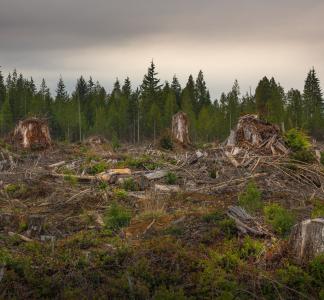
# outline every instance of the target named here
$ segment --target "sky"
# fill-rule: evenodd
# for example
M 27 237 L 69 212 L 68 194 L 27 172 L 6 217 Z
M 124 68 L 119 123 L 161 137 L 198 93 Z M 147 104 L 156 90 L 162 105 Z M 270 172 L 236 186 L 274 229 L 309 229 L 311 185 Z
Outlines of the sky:
M 155 62 L 161 81 L 170 80 L 176 75 L 184 86 L 190 73 L 196 77 L 200 69 L 204 72 L 206 83 L 210 90 L 212 98 L 218 98 L 221 93 L 229 91 L 236 78 L 239 82 L 243 94 L 251 88 L 253 92 L 258 82 L 263 76 L 274 77 L 287 90 L 291 88 L 303 89 L 304 81 L 309 69 L 314 66 L 324 88 L 324 0 L 318 0 L 184 0 L 40 0 L 0 0 L 0 64 L 2 72 L 6 74 L 15 68 L 27 77 L 32 76 L 37 83 L 44 77 L 53 94 L 58 80 L 61 75 L 69 91 L 73 90 L 77 78 L 82 75 L 88 79 L 90 75 L 109 91 L 117 77 L 122 82 L 126 76 L 130 77 L 133 87 L 140 84 L 152 58 Z

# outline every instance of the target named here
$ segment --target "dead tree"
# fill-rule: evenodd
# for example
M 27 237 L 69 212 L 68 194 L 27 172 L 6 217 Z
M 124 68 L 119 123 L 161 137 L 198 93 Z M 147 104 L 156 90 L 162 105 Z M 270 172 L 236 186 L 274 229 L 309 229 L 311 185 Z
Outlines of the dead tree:
M 294 257 L 300 263 L 308 261 L 314 257 L 319 254 L 324 253 L 324 218 L 318 218 L 316 219 L 309 219 L 295 225 L 291 233 L 289 243 L 291 251 Z
M 51 138 L 48 126 L 46 120 L 35 118 L 29 118 L 19 122 L 14 131 L 11 138 L 14 145 L 18 147 L 26 148 L 39 149 L 45 149 L 50 147 L 51 143 Z
M 189 121 L 187 116 L 186 113 L 180 111 L 172 117 L 172 137 L 174 141 L 182 145 L 182 146 L 186 146 L 190 144 L 189 127 Z

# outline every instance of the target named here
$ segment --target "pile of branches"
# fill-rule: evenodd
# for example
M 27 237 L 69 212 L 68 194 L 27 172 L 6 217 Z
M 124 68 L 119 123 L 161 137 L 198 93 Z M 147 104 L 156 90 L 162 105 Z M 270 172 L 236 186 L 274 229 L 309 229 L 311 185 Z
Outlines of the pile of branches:
M 283 140 L 280 130 L 278 126 L 265 121 L 260 119 L 255 115 L 245 115 L 240 118 L 237 125 L 236 129 L 232 131 L 227 141 L 227 146 L 243 148 L 248 149 L 265 154 L 270 154 L 274 155 L 279 154 L 287 154 L 289 150 L 286 146 Z

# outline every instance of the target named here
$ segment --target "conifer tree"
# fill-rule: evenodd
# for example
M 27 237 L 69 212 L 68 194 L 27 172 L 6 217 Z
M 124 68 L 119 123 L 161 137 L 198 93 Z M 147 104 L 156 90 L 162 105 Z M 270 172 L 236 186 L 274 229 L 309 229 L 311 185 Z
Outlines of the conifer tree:
M 6 93 L 6 89 L 4 81 L 4 78 L 0 69 L 0 111 L 2 106 L 5 101 Z
M 313 133 L 317 133 L 322 126 L 323 114 L 323 106 L 322 91 L 321 91 L 319 79 L 318 80 L 314 67 L 309 72 L 305 81 L 304 91 L 303 95 L 306 124 L 307 128 Z
M 205 83 L 203 72 L 200 70 L 197 77 L 195 87 L 196 97 L 198 104 L 198 109 L 197 113 L 199 113 L 200 110 L 203 106 L 211 104 L 210 96 L 206 86 L 206 81 Z

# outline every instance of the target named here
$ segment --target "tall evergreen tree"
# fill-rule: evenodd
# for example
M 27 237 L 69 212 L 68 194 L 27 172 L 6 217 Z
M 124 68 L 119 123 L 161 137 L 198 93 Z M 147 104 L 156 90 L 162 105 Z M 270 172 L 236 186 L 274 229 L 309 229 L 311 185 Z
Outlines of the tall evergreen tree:
M 6 93 L 6 89 L 4 81 L 4 78 L 0 69 L 0 111 L 2 106 L 5 101 Z
M 322 125 L 323 117 L 323 104 L 322 93 L 319 80 L 317 76 L 314 67 L 309 72 L 305 81 L 304 91 L 303 95 L 305 115 L 307 127 L 312 133 L 318 133 L 319 129 L 324 125 Z
M 206 86 L 206 81 L 205 83 L 203 72 L 200 70 L 197 77 L 195 87 L 196 97 L 198 104 L 198 109 L 197 114 L 203 106 L 211 104 L 210 96 Z

